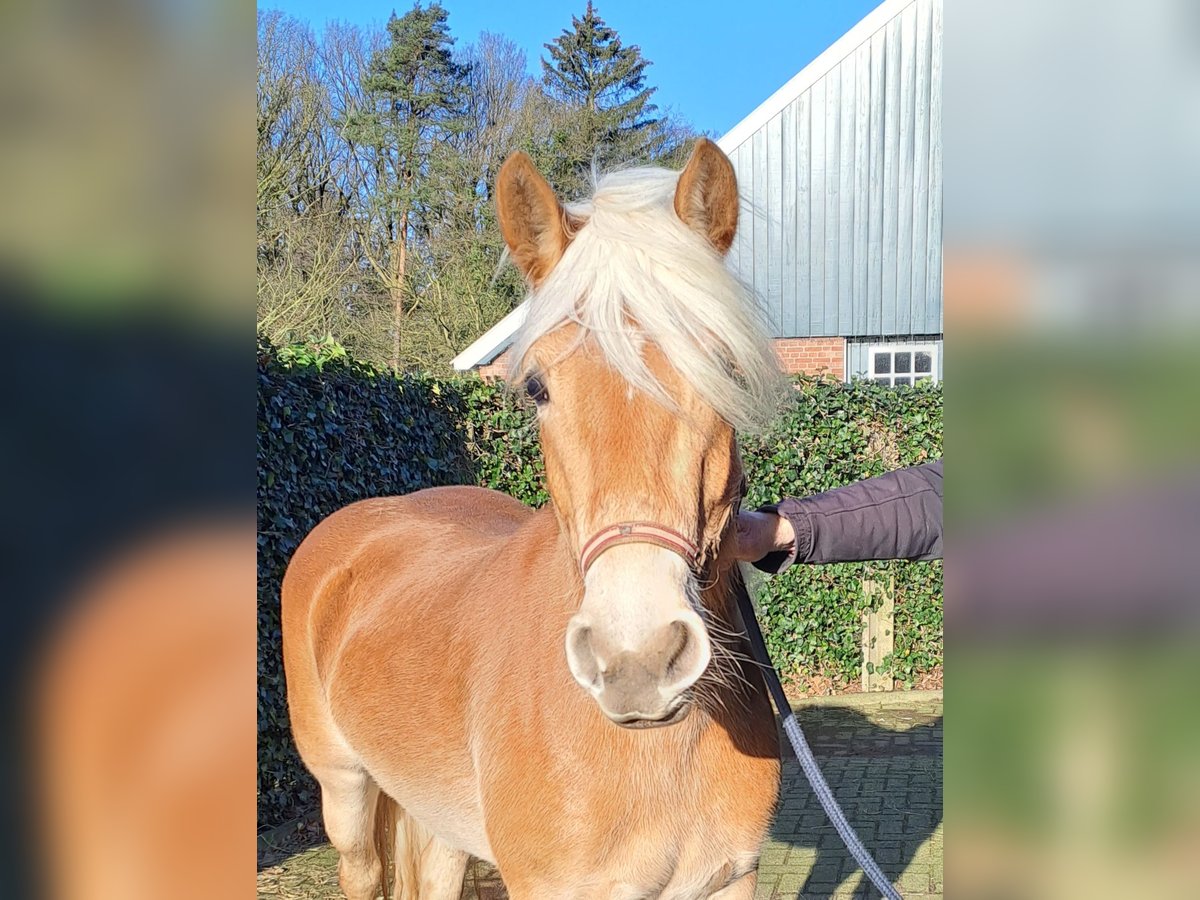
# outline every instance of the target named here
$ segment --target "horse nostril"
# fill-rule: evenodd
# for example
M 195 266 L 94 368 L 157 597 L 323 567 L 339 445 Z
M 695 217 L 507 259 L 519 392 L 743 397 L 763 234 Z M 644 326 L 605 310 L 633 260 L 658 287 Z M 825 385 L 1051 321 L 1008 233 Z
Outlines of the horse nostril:
M 592 646 L 592 630 L 589 626 L 572 622 L 568 629 L 566 644 L 566 652 L 569 668 L 579 684 L 586 688 L 597 686 L 603 672 L 603 668 Z
M 691 635 L 690 628 L 682 621 L 676 620 L 670 624 L 671 634 L 668 645 L 668 657 L 665 671 L 669 677 L 676 672 L 676 666 L 687 649 Z
M 662 696 L 681 693 L 699 679 L 711 660 L 711 652 L 707 632 L 698 616 L 688 612 L 670 623 L 663 656 L 666 662 L 663 672 Z

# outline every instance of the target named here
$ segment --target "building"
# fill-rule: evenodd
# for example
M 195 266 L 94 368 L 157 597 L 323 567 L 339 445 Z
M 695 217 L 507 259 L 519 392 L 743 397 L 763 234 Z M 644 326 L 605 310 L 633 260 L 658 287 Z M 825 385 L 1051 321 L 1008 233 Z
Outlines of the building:
M 941 130 L 942 0 L 886 0 L 717 142 L 736 167 L 742 203 L 738 237 L 729 254 L 729 264 L 764 306 L 782 366 L 787 372 L 873 378 L 893 385 L 943 377 Z M 521 305 L 468 347 L 452 362 L 458 370 L 478 369 L 485 376 L 504 374 L 505 353 L 525 314 Z

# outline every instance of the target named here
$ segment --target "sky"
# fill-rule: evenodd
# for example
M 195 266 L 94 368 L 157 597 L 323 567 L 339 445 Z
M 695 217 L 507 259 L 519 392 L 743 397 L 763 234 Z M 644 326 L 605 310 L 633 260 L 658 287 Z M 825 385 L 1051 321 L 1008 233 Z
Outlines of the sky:
M 646 72 L 649 84 L 658 88 L 653 100 L 662 108 L 668 108 L 697 129 L 719 138 L 875 7 L 880 0 L 690 0 L 686 3 L 655 0 L 594 0 L 595 9 L 625 44 L 636 44 L 653 64 Z M 441 0 L 449 15 L 449 25 L 460 46 L 471 43 L 484 31 L 504 34 L 526 52 L 531 72 L 540 76 L 543 45 L 571 27 L 571 15 L 581 15 L 587 0 Z M 279 9 L 312 24 L 318 32 L 332 19 L 361 25 L 384 25 L 393 9 L 403 15 L 409 4 L 357 0 L 262 0 L 261 8 Z

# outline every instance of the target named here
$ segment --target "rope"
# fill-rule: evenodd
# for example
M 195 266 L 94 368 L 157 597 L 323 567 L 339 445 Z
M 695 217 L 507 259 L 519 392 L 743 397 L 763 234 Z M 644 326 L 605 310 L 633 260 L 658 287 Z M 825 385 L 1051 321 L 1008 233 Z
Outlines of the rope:
M 873 885 L 889 900 L 902 900 L 901 894 L 894 888 L 848 822 L 820 770 L 787 698 L 771 661 L 747 590 L 736 591 L 741 613 L 754 654 L 762 667 L 769 691 L 782 718 L 784 728 L 807 779 L 826 814 L 849 851 Z

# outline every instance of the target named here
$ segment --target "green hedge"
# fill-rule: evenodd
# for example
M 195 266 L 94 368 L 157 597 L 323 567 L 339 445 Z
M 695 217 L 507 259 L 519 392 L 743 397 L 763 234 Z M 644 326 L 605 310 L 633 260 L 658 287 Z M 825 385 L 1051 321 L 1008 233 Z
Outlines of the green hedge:
M 936 459 L 942 455 L 942 395 L 940 385 L 890 389 L 864 380 L 845 384 L 825 380 L 801 379 L 794 399 L 768 434 L 742 439 L 742 453 L 750 488 L 743 504 L 748 509 L 789 496 L 810 495 L 892 470 Z M 895 650 L 883 667 L 909 688 L 918 677 L 940 668 L 942 660 L 942 562 L 846 563 L 813 567 L 795 566 L 781 575 L 765 579 L 757 591 L 762 628 L 777 667 L 787 676 L 823 675 L 837 683 L 850 683 L 860 675 L 862 621 L 869 604 L 863 598 L 862 581 L 895 581 Z
M 321 519 L 351 502 L 368 497 L 403 493 L 471 478 L 458 427 L 462 408 L 435 381 L 411 377 L 395 378 L 326 351 L 312 357 L 294 347 L 281 354 L 260 341 L 258 352 L 257 496 L 258 502 L 258 793 L 260 825 L 277 824 L 315 805 L 316 787 L 300 763 L 290 737 L 280 650 L 279 588 L 287 563 L 300 542 Z
M 529 404 L 475 378 L 447 379 L 381 374 L 350 359 L 333 343 L 277 349 L 260 341 L 258 353 L 259 822 L 264 826 L 281 822 L 315 805 L 315 787 L 299 761 L 290 738 L 280 655 L 279 587 L 286 564 L 302 538 L 325 516 L 359 498 L 403 493 L 439 484 L 474 483 L 498 489 L 536 507 L 548 501 L 535 419 Z M 742 441 L 749 483 L 748 508 L 787 495 L 806 495 L 941 455 L 942 407 L 939 387 L 891 389 L 860 381 L 850 385 L 807 379 L 799 382 L 795 399 L 770 433 Z M 886 563 L 799 568 L 765 581 L 760 590 L 763 626 L 776 664 L 786 676 L 822 675 L 838 682 L 851 682 L 859 673 L 863 577 L 895 576 L 896 650 L 888 666 L 906 684 L 942 665 L 941 563 Z

